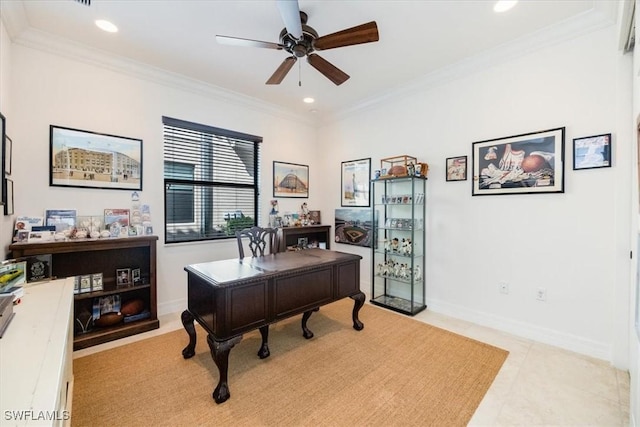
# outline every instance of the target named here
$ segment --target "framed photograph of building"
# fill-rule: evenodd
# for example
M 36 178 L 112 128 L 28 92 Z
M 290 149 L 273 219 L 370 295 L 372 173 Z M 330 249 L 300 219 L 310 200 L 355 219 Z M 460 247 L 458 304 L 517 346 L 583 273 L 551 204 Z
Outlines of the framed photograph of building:
M 342 162 L 341 175 L 341 206 L 346 207 L 370 207 L 370 201 L 369 193 L 371 174 L 371 158 L 361 159 Z
M 611 167 L 611 157 L 612 147 L 611 134 L 598 135 L 573 139 L 573 170 L 585 169 L 602 168 Z
M 273 161 L 273 197 L 296 198 L 308 198 L 309 194 L 309 167 L 305 165 L 296 164 Z
M 530 194 L 535 193 L 564 193 L 564 149 L 565 127 L 536 132 L 482 141 L 473 143 L 472 172 L 473 179 L 472 186 L 472 195 Z
M 50 186 L 73 187 L 128 190 L 142 190 L 142 140 L 50 125 Z

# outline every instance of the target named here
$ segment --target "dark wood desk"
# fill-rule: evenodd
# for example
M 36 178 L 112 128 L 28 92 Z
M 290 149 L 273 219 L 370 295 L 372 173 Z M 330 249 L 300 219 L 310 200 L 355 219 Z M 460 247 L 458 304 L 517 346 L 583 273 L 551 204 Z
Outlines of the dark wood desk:
M 230 396 L 227 378 L 229 353 L 232 347 L 241 341 L 243 333 L 259 328 L 262 335 L 262 345 L 257 356 L 264 358 L 269 356 L 268 340 L 268 324 L 302 313 L 302 331 L 305 338 L 310 338 L 314 335 L 306 326 L 309 316 L 321 306 L 346 297 L 354 298 L 354 307 L 352 312 L 353 328 L 360 331 L 364 326 L 357 316 L 366 296 L 360 290 L 360 256 L 340 252 L 317 249 L 302 250 L 304 251 L 278 253 L 261 257 L 224 260 L 185 266 L 188 277 L 188 309 L 182 313 L 182 322 L 189 336 L 189 343 L 182 353 L 185 359 L 193 357 L 195 353 L 196 337 L 194 319 L 208 332 L 207 342 L 219 371 L 219 381 L 213 392 L 213 397 L 217 404 L 226 401 Z

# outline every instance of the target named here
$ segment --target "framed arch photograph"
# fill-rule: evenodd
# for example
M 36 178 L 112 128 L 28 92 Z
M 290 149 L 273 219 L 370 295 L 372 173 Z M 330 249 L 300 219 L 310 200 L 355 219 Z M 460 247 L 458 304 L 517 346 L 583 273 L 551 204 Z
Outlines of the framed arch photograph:
M 309 166 L 305 165 L 273 161 L 273 197 L 292 198 L 309 198 Z

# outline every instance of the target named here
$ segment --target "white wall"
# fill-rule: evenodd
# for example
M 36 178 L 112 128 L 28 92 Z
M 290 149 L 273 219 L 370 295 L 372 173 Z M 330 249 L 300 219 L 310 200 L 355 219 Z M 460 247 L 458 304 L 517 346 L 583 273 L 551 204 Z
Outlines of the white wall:
M 13 139 L 13 127 L 11 103 L 11 86 L 10 82 L 11 74 L 11 57 L 12 47 L 10 39 L 3 22 L 0 18 L 0 52 L 2 52 L 2 60 L 0 60 L 0 111 L 7 121 L 7 134 Z M 10 230 L 14 227 L 11 217 L 5 217 L 0 211 L 0 237 L 3 237 L 5 230 Z M 1 212 L 3 207 L 0 207 Z M 4 239 L 0 241 L 6 241 Z
M 380 106 L 348 116 L 339 122 L 324 126 L 319 132 L 319 144 L 334 155 L 324 161 L 327 179 L 324 206 L 339 206 L 340 161 L 371 156 L 375 170 L 381 157 L 407 154 L 429 163 L 426 289 L 428 308 L 608 360 L 624 368 L 628 362 L 627 329 L 621 333 L 615 329 L 628 324 L 629 252 L 629 220 L 621 222 L 618 210 L 623 208 L 623 219 L 628 217 L 630 135 L 617 118 L 631 89 L 630 82 L 619 81 L 631 65 L 619 56 L 614 26 L 487 67 L 479 68 L 463 77 L 436 85 L 416 85 L 401 97 L 390 97 Z M 445 182 L 445 157 L 468 155 L 471 162 L 472 142 L 566 126 L 565 193 L 471 197 L 471 182 Z M 572 171 L 572 138 L 612 132 L 614 144 L 613 168 Z M 536 301 L 537 287 L 547 288 L 547 302 Z M 509 282 L 510 294 L 504 295 L 498 291 L 499 281 Z
M 74 208 L 82 215 L 102 215 L 104 208 L 130 207 L 130 191 L 82 189 L 49 187 L 49 128 L 50 124 L 143 139 L 143 190 L 140 194 L 142 203 L 150 204 L 155 234 L 159 236 L 158 259 L 158 309 L 160 314 L 183 310 L 186 306 L 186 274 L 182 268 L 189 264 L 224 258 L 237 254 L 237 244 L 231 241 L 194 244 L 164 245 L 163 222 L 163 136 L 161 119 L 163 115 L 261 136 L 265 139 L 262 146 L 263 167 L 261 172 L 262 192 L 261 200 L 262 220 L 266 224 L 272 196 L 272 160 L 310 164 L 314 161 L 316 146 L 314 129 L 298 120 L 265 112 L 256 107 L 248 107 L 232 100 L 203 95 L 164 84 L 152 82 L 97 66 L 19 45 L 13 45 L 11 62 L 12 111 L 11 118 L 14 146 L 15 214 L 42 215 L 46 208 Z M 298 211 L 300 199 L 282 199 L 279 206 L 283 210 Z M 311 181 L 321 181 L 320 172 L 310 167 Z M 9 244 L 11 228 L 3 232 L 2 241 Z M 308 206 L 316 207 L 313 189 Z

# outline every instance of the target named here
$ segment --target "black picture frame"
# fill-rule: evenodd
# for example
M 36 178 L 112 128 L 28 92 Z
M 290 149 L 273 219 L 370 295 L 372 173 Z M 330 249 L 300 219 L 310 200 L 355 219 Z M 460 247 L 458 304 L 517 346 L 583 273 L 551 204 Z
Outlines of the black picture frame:
M 591 169 L 598 168 L 606 168 L 612 166 L 611 156 L 612 150 L 612 142 L 611 133 L 603 134 L 577 138 L 573 139 L 573 170 Z
M 309 198 L 309 166 L 300 164 L 289 163 L 277 161 L 273 161 L 273 197 L 290 198 Z
M 467 181 L 467 168 L 468 164 L 467 160 L 467 156 L 459 156 L 453 157 L 446 158 L 446 181 Z
M 4 192 L 6 195 L 6 201 L 4 205 L 4 215 L 14 215 L 14 185 L 13 180 L 4 178 Z
M 3 146 L 4 157 L 3 158 L 3 166 L 4 176 L 10 176 L 12 171 L 12 139 L 7 135 L 5 135 Z
M 138 139 L 59 126 L 50 125 L 49 186 L 123 190 L 132 191 L 142 191 L 143 159 L 142 140 Z M 88 163 L 92 163 L 91 167 L 83 166 Z M 88 157 L 92 162 L 84 162 Z
M 0 166 L 2 168 L 0 186 L 0 204 L 6 205 L 7 195 L 7 191 L 6 178 L 4 170 L 5 166 L 5 153 L 4 146 L 5 148 L 6 130 L 6 119 L 4 115 L 0 112 L 0 143 L 2 147 L 2 162 Z
M 472 144 L 472 195 L 532 194 L 537 193 L 564 193 L 564 161 L 565 127 L 560 127 L 541 131 L 481 141 Z
M 341 162 L 341 207 L 370 207 L 370 202 L 371 157 L 360 159 Z

